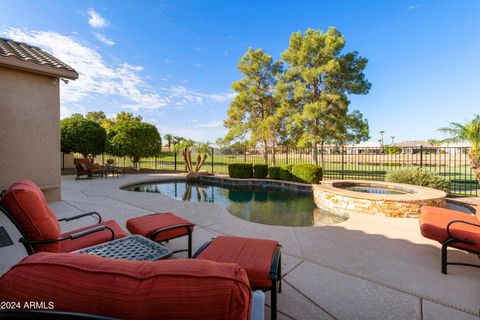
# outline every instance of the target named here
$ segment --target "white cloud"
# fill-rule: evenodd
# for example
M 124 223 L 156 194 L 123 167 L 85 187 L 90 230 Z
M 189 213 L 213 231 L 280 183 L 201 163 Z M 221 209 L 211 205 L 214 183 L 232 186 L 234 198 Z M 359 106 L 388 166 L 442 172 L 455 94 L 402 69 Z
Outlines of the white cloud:
M 100 33 L 94 33 L 94 34 L 97 39 L 98 40 L 104 44 L 108 46 L 112 46 L 116 43 L 114 41 L 108 38 L 104 35 Z
M 102 28 L 108 26 L 109 22 L 98 13 L 92 8 L 89 8 L 87 11 L 89 18 L 88 22 L 91 27 L 96 28 Z
M 10 28 L 1 32 L 7 37 L 41 47 L 50 52 L 57 58 L 73 67 L 80 75 L 76 81 L 72 81 L 67 85 L 62 87 L 61 94 L 62 102 L 77 102 L 84 98 L 88 98 L 97 95 L 113 98 L 120 98 L 121 103 L 127 107 L 135 110 L 144 109 L 153 109 L 164 107 L 168 100 L 157 93 L 142 79 L 140 72 L 144 70 L 142 66 L 134 66 L 127 63 L 122 63 L 114 65 L 107 65 L 99 52 L 83 44 L 77 39 L 71 36 L 67 36 L 51 31 L 27 31 L 19 29 Z
M 217 121 L 210 121 L 203 123 L 199 123 L 197 126 L 197 127 L 202 128 L 223 128 L 223 121 L 219 120 Z
M 415 5 L 410 5 L 406 8 L 409 10 L 415 10 L 420 8 L 424 5 L 420 4 L 413 4 Z
M 235 96 L 233 92 L 219 93 L 205 93 L 189 89 L 183 86 L 167 86 L 160 88 L 154 88 L 149 85 L 142 74 L 144 67 L 126 62 L 107 63 L 101 54 L 92 47 L 85 44 L 75 35 L 64 35 L 51 31 L 32 31 L 13 28 L 0 29 L 0 35 L 40 47 L 75 69 L 79 74 L 79 79 L 71 81 L 67 85 L 61 84 L 62 115 L 68 115 L 72 113 L 86 111 L 75 106 L 92 107 L 101 101 L 107 102 L 109 106 L 119 109 L 130 109 L 134 111 L 149 110 L 154 110 L 168 106 L 180 109 L 218 103 L 229 103 Z
M 202 66 L 202 64 L 198 63 L 194 64 L 194 67 L 199 68 L 203 67 Z

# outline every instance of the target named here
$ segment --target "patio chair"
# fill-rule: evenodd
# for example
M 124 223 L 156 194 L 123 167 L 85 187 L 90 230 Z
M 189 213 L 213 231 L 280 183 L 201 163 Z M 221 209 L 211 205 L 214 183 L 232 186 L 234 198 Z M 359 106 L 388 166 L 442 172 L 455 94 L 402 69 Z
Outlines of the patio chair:
M 95 212 L 85 213 L 68 218 L 58 219 L 49 207 L 43 194 L 36 184 L 28 180 L 22 180 L 15 183 L 0 195 L 0 209 L 18 229 L 22 236 L 20 241 L 25 247 L 29 255 L 38 252 L 70 252 L 123 237 L 127 235 L 118 223 L 113 220 L 103 222 L 99 213 Z M 174 253 L 188 250 L 188 257 L 191 258 L 192 246 L 192 233 L 194 229 L 193 223 L 172 213 L 157 213 L 129 219 L 127 223 L 127 228 L 133 234 L 142 235 L 158 242 L 168 241 L 179 237 L 188 236 L 188 248 L 174 251 Z M 98 218 L 97 224 L 61 234 L 60 230 L 59 221 L 71 221 L 88 216 L 94 216 Z
M 84 175 L 86 175 L 88 179 L 92 179 L 94 175 L 96 176 L 103 177 L 104 173 L 104 167 L 97 164 L 92 164 L 90 160 L 87 158 L 75 158 L 74 161 L 77 173 L 75 180 Z
M 23 260 L 0 278 L 0 301 L 17 301 L 21 307 L 30 302 L 53 303 L 53 309 L 42 312 L 73 313 L 72 319 L 106 319 L 103 317 L 111 317 L 123 319 L 224 319 L 241 320 L 250 319 L 250 311 L 252 303 L 252 295 L 246 271 L 236 264 L 202 260 L 184 259 L 149 261 L 137 261 L 110 259 L 86 254 L 68 253 L 38 253 Z M 2 318 L 21 319 L 21 314 L 10 312 Z M 45 319 L 71 319 L 67 317 L 58 318 L 58 314 L 51 314 Z M 27 314 L 23 319 L 36 318 L 37 314 Z M 26 313 L 24 308 L 19 312 Z M 82 318 L 82 314 L 90 318 Z
M 443 208 L 427 206 L 421 207 L 421 215 L 419 220 L 421 233 L 425 237 L 442 243 L 441 256 L 441 269 L 442 273 L 447 274 L 447 265 L 460 265 L 465 266 L 480 267 L 480 265 L 456 262 L 448 262 L 447 249 L 450 247 L 479 255 L 480 253 L 480 213 L 479 206 L 477 206 L 476 215 L 471 215 L 453 210 Z
M 25 247 L 28 254 L 30 255 L 37 252 L 69 252 L 127 236 L 126 234 L 117 222 L 110 220 L 103 222 L 101 216 L 96 212 L 83 213 L 72 217 L 58 219 L 49 207 L 43 194 L 36 184 L 28 180 L 22 180 L 15 183 L 7 190 L 2 192 L 0 202 L 0 209 L 11 221 L 19 231 L 22 237 L 20 241 Z M 98 222 L 90 226 L 65 233 L 61 233 L 59 221 L 70 221 L 82 218 L 88 216 L 94 216 L 98 218 Z

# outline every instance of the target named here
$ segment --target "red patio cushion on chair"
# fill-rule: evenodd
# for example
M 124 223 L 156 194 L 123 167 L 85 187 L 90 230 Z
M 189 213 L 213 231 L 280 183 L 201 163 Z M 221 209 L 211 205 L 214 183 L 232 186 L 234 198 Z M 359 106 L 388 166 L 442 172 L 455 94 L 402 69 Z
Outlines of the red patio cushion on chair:
M 127 222 L 126 227 L 130 233 L 142 235 L 148 238 L 153 231 L 164 228 L 182 224 L 189 225 L 193 231 L 194 226 L 191 222 L 172 213 L 160 213 L 143 216 L 130 219 Z M 160 232 L 153 240 L 160 242 L 188 234 L 187 229 L 183 228 L 176 228 Z
M 213 241 L 206 249 L 199 254 L 196 258 L 222 262 L 236 263 L 246 270 L 250 283 L 253 288 L 268 288 L 272 286 L 270 278 L 270 274 L 274 252 L 278 245 L 278 241 L 261 239 L 239 237 L 217 236 Z
M 251 291 L 246 273 L 239 265 L 200 260 L 137 261 L 117 260 L 82 254 L 64 253 L 38 253 L 25 259 L 0 278 L 0 301 L 18 301 L 22 303 L 30 301 L 53 301 L 55 311 L 76 312 L 127 319 L 250 319 Z
M 111 233 L 108 229 L 101 231 L 97 232 L 81 237 L 72 240 L 72 239 L 61 241 L 62 246 L 58 252 L 70 252 L 74 251 L 95 245 L 109 241 L 111 241 Z M 63 236 L 67 236 L 102 225 L 104 225 L 110 228 L 114 231 L 114 239 L 122 238 L 128 236 L 125 232 L 117 222 L 113 220 L 109 220 L 104 222 L 83 228 L 67 232 L 61 235 Z
M 443 208 L 427 206 L 423 206 L 421 209 L 420 224 L 420 229 L 423 236 L 430 239 L 435 240 L 442 243 L 450 238 L 450 237 L 447 231 L 447 226 L 451 221 L 460 220 L 476 224 L 480 224 L 480 222 L 475 215 L 466 214 L 453 210 Z M 451 234 L 456 238 L 474 242 L 476 245 L 471 245 L 459 242 L 452 243 L 451 246 L 463 249 L 474 251 L 480 253 L 480 227 L 477 227 L 460 223 L 454 223 L 450 228 Z
M 12 185 L 6 192 L 2 198 L 2 205 L 12 214 L 14 218 L 25 233 L 29 240 L 42 240 L 59 238 L 61 233 L 59 224 L 55 215 L 49 207 L 43 193 L 36 184 L 28 180 L 20 180 Z M 36 251 L 59 252 L 62 244 L 58 243 L 36 245 Z

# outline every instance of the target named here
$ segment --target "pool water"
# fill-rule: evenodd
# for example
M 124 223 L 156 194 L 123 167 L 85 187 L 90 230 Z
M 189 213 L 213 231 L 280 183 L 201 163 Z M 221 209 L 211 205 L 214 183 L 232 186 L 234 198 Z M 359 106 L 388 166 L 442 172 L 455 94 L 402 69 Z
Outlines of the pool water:
M 393 195 L 406 194 L 407 192 L 396 190 L 395 189 L 383 188 L 368 186 L 352 186 L 350 187 L 343 187 L 342 189 L 359 192 L 374 194 L 389 194 Z
M 130 191 L 159 193 L 180 200 L 186 201 L 215 203 L 223 207 L 234 216 L 252 222 L 271 225 L 290 226 L 298 227 L 303 226 L 321 226 L 335 224 L 347 219 L 324 211 L 315 206 L 311 191 L 293 191 L 271 187 L 253 186 L 243 186 L 217 185 L 211 182 L 200 182 L 168 181 L 136 185 L 124 189 Z

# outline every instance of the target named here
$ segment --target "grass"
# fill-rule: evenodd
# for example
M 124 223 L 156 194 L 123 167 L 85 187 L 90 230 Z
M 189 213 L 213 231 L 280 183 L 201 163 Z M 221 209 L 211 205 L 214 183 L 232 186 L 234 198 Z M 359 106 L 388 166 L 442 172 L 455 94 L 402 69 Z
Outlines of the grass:
M 402 164 L 392 163 L 377 164 L 355 163 L 345 163 L 342 171 L 342 164 L 339 162 L 325 162 L 323 166 L 324 168 L 324 179 L 353 179 L 376 180 L 383 181 L 387 172 L 402 166 Z M 480 188 L 468 164 L 464 165 L 448 166 L 444 164 L 440 164 L 432 165 L 426 164 L 425 167 L 449 179 L 451 183 L 451 192 L 455 194 L 472 195 L 478 195 Z M 228 174 L 228 164 L 240 162 L 249 162 L 255 164 L 259 164 L 264 163 L 262 155 L 224 155 L 214 154 L 213 161 L 211 156 L 208 158 L 202 169 L 219 174 Z M 147 158 L 141 159 L 141 168 L 175 170 L 175 155 L 171 152 L 163 152 L 158 158 Z M 283 156 L 277 158 L 276 165 L 295 164 L 310 163 L 310 155 L 306 154 L 289 159 Z M 183 159 L 178 155 L 176 161 L 176 170 L 181 171 L 185 169 Z M 116 163 L 121 166 L 131 166 L 132 164 L 130 160 L 122 158 L 116 158 Z M 101 156 L 96 159 L 97 162 L 102 163 L 102 158 Z M 196 155 L 192 155 L 192 159 L 196 159 Z M 109 158 L 104 155 L 104 159 Z

